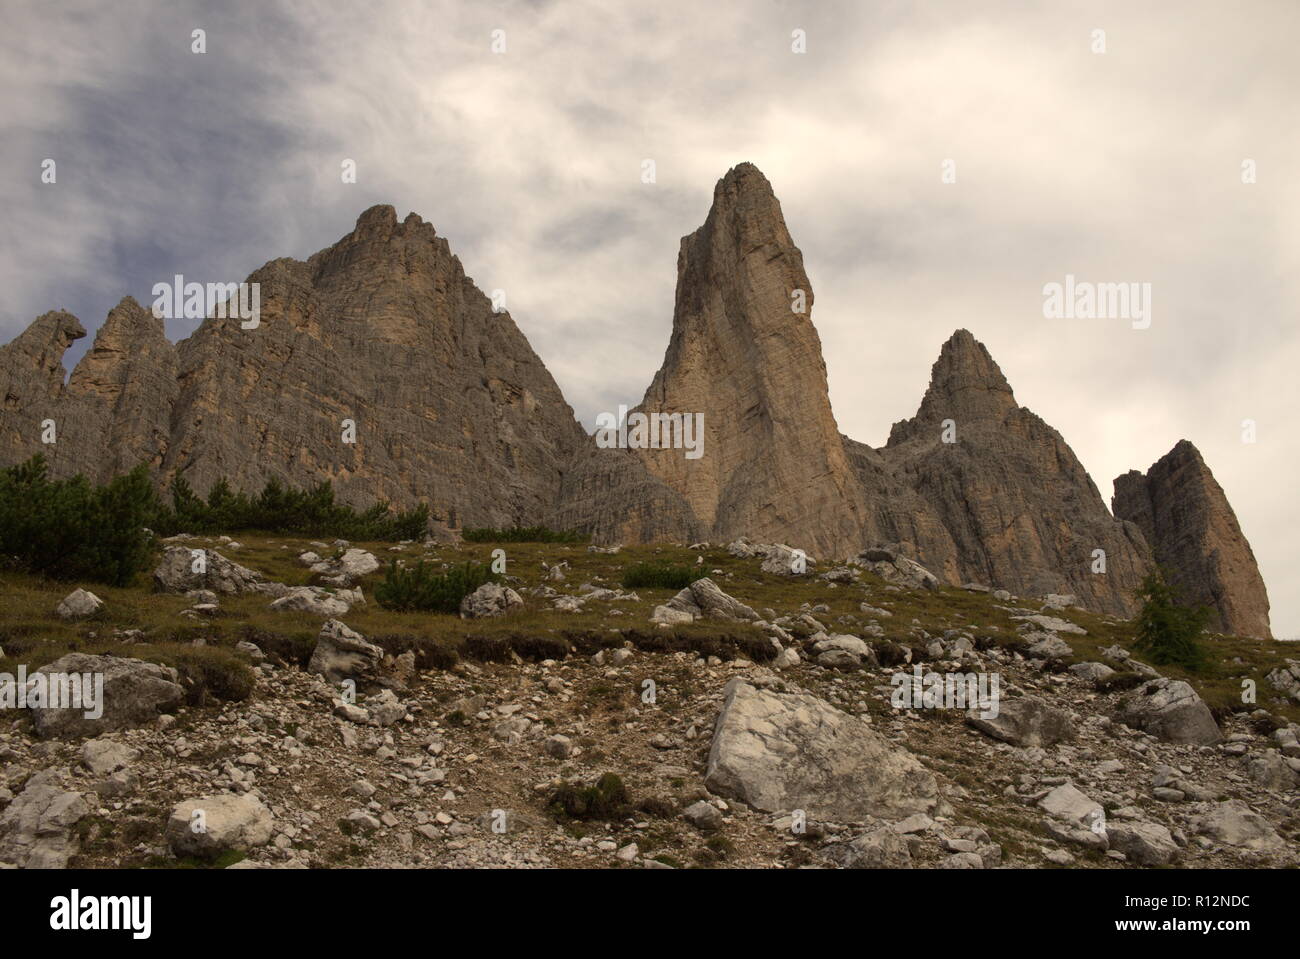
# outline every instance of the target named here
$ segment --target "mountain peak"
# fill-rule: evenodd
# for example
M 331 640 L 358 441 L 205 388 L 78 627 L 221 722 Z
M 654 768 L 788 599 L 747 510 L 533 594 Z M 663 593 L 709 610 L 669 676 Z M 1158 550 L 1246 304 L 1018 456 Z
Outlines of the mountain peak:
M 1239 635 L 1271 638 L 1267 592 L 1252 551 L 1225 494 L 1195 445 L 1183 438 L 1144 474 L 1135 470 L 1115 478 L 1112 506 L 1115 517 L 1137 524 L 1152 547 L 1156 561 L 1166 568 L 1189 601 L 1209 606 L 1216 611 L 1218 628 Z
M 954 332 L 941 349 L 939 358 L 932 368 L 931 390 L 937 389 L 950 397 L 957 398 L 962 391 L 973 390 L 995 394 L 999 408 L 1016 406 L 1009 383 L 985 346 L 964 328 Z
M 390 231 L 397 226 L 397 219 L 395 207 L 389 204 L 377 204 L 363 211 L 357 218 L 354 233 L 365 233 L 377 231 Z
M 657 479 L 682 496 L 708 537 L 800 535 L 799 545 L 817 554 L 848 555 L 860 548 L 859 493 L 830 408 L 820 339 L 809 318 L 814 298 L 801 253 L 792 240 L 770 183 L 754 165 L 742 162 L 719 180 L 704 225 L 681 241 L 672 337 L 665 358 L 642 402 L 645 412 L 686 411 L 704 416 L 705 457 L 687 461 L 679 450 L 647 452 L 642 459 Z
M 1012 389 L 986 347 L 967 330 L 958 328 L 943 345 L 933 366 L 929 385 L 915 417 L 895 424 L 888 443 L 893 445 L 914 435 L 921 430 L 929 431 L 933 425 L 949 418 L 960 424 L 975 422 L 1001 423 L 1008 413 L 1018 408 Z
M 58 310 L 48 312 L 38 317 L 14 340 L 0 349 L 15 360 L 22 356 L 22 362 L 14 366 L 15 374 L 20 367 L 42 376 L 55 377 L 61 386 L 63 379 L 62 357 L 72 343 L 86 335 L 86 330 L 74 315 L 65 311 Z

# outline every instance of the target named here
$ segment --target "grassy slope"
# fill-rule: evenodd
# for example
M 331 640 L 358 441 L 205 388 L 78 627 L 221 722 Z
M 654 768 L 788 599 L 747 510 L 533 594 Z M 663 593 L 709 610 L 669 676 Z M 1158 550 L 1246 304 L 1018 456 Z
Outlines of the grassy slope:
M 219 694 L 239 689 L 243 658 L 231 650 L 240 639 L 251 638 L 273 655 L 302 662 L 309 655 L 322 619 L 308 614 L 273 612 L 265 595 L 222 597 L 220 616 L 198 622 L 178 615 L 192 604 L 186 597 L 152 592 L 148 573 L 127 588 L 58 582 L 7 572 L 0 577 L 0 671 L 13 673 L 21 662 L 31 670 L 73 650 L 114 653 L 185 666 L 211 679 Z M 494 548 L 506 550 L 508 574 L 518 589 L 546 583 L 571 594 L 584 582 L 618 589 L 623 567 L 650 560 L 693 566 L 718 581 L 723 589 L 760 612 L 795 613 L 803 603 L 828 605 L 830 612 L 816 614 L 832 631 L 854 632 L 854 624 L 867 619 L 858 607 L 864 598 L 895 613 L 881 623 L 889 640 L 906 643 L 915 624 L 934 634 L 957 625 L 1002 643 L 1016 644 L 1015 620 L 988 595 L 947 588 L 934 592 L 894 592 L 869 574 L 855 587 L 834 587 L 811 576 L 798 579 L 762 573 L 756 560 L 738 560 L 717 547 L 700 552 L 672 546 L 631 546 L 614 555 L 587 552 L 586 546 L 551 544 L 466 544 L 428 549 L 413 543 L 393 552 L 389 543 L 353 543 L 372 552 L 382 561 L 427 557 L 436 563 L 490 562 Z M 673 641 L 698 647 L 718 638 L 743 650 L 762 646 L 762 632 L 744 624 L 698 623 L 664 632 L 648 624 L 651 609 L 674 595 L 674 589 L 639 588 L 637 602 L 591 602 L 581 614 L 552 611 L 542 599 L 526 595 L 526 611 L 506 618 L 468 622 L 451 615 L 388 612 L 373 602 L 373 588 L 383 571 L 361 582 L 370 603 L 341 617 L 353 628 L 392 651 L 422 650 L 421 665 L 442 665 L 459 655 L 498 655 L 506 645 L 527 658 L 559 655 L 571 643 L 584 650 L 624 640 Z M 1164 674 L 1189 680 L 1216 711 L 1241 708 L 1241 680 L 1254 679 L 1262 705 L 1300 721 L 1300 706 L 1277 707 L 1264 675 L 1295 650 L 1289 645 L 1218 635 L 1208 641 L 1211 665 L 1202 675 L 1189 675 L 1176 667 L 1161 668 Z M 234 534 L 242 549 L 215 548 L 235 561 L 290 585 L 309 585 L 313 576 L 296 558 L 305 549 L 327 554 L 307 538 Z M 1134 634 L 1129 624 L 1071 609 L 1065 616 L 1088 628 L 1088 636 L 1067 636 L 1079 661 L 1100 659 L 1100 649 L 1116 642 L 1130 648 Z M 56 604 L 77 585 L 84 585 L 105 600 L 105 610 L 91 620 L 66 624 L 52 615 Z M 564 583 L 545 581 L 542 562 L 568 562 Z M 145 636 L 125 644 L 115 631 L 141 629 Z

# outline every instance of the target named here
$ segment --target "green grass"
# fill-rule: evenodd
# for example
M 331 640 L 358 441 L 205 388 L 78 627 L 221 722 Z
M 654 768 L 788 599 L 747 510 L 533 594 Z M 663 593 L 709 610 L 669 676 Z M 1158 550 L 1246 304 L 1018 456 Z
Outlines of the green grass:
M 563 613 L 529 592 L 529 587 L 549 585 L 542 563 L 567 562 L 567 583 L 620 584 L 628 568 L 643 565 L 691 567 L 700 552 L 670 545 L 631 545 L 614 555 L 588 552 L 583 545 L 567 543 L 470 543 L 432 547 L 365 541 L 353 543 L 383 560 L 399 558 L 443 572 L 470 562 L 490 566 L 494 548 L 506 550 L 510 585 L 525 597 L 525 608 L 511 616 L 468 621 L 453 613 L 388 610 L 374 599 L 383 571 L 366 576 L 360 584 L 370 602 L 341 617 L 348 625 L 395 655 L 413 649 L 420 669 L 446 669 L 460 658 L 509 660 L 511 652 L 528 660 L 557 657 L 566 650 L 586 655 L 627 642 L 645 650 L 763 661 L 772 655 L 765 633 L 749 624 L 705 620 L 664 630 L 649 624 L 650 612 L 678 592 L 675 586 L 637 588 L 638 601 L 589 601 L 579 613 Z M 247 661 L 232 647 L 249 638 L 273 658 L 303 666 L 309 658 L 323 619 L 305 613 L 271 611 L 269 597 L 258 594 L 220 598 L 222 616 L 197 622 L 178 615 L 193 603 L 182 596 L 153 592 L 147 572 L 125 587 L 59 582 L 26 573 L 0 573 L 0 670 L 13 674 L 20 662 L 32 670 L 74 649 L 164 661 L 203 677 L 213 699 L 239 693 L 240 679 L 227 664 Z M 693 575 L 710 576 L 721 588 L 765 617 L 768 607 L 778 615 L 797 613 L 802 603 L 827 605 L 830 612 L 814 614 L 830 631 L 856 632 L 839 618 L 849 616 L 864 624 L 861 602 L 889 609 L 894 616 L 880 620 L 887 642 L 916 647 L 912 619 L 934 636 L 951 627 L 966 628 L 982 642 L 1013 648 L 1021 643 L 1015 621 L 988 595 L 948 587 L 935 591 L 891 591 L 875 576 L 864 574 L 861 585 L 835 587 L 815 578 L 762 573 L 757 560 L 742 560 L 713 547 Z M 1195 676 L 1175 666 L 1160 667 L 1164 674 L 1190 682 L 1221 718 L 1228 711 L 1255 708 L 1241 702 L 1241 679 L 1255 680 L 1260 705 L 1293 721 L 1300 721 L 1300 705 L 1282 704 L 1263 676 L 1295 651 L 1287 644 L 1214 635 L 1204 640 L 1210 662 Z M 307 586 L 314 575 L 296 559 L 305 550 L 323 551 L 308 538 L 255 535 L 240 538 L 243 548 L 231 551 L 213 540 L 194 540 L 275 581 Z M 1115 643 L 1133 650 L 1133 625 L 1070 609 L 1063 615 L 1088 629 L 1088 635 L 1066 637 L 1075 650 L 1074 662 L 1101 660 L 1100 649 Z M 105 609 L 91 620 L 67 624 L 53 616 L 55 605 L 77 585 L 85 585 L 105 601 Z M 115 631 L 141 629 L 141 641 L 129 645 Z M 623 609 L 624 616 L 610 618 L 610 608 Z M 190 646 L 199 637 L 206 646 Z
M 540 543 L 585 544 L 590 541 L 590 536 L 576 531 L 556 531 L 544 526 L 522 527 L 516 526 L 507 528 L 465 528 L 461 533 L 463 541 L 471 543 Z

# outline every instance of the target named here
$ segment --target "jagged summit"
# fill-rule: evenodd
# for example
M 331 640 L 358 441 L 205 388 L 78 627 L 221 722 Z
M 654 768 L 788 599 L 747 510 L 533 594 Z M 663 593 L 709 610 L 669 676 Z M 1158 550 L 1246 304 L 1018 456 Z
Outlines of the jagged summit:
M 959 329 L 943 344 L 939 355 L 932 367 L 930 381 L 917 413 L 912 419 L 894 423 L 888 443 L 895 446 L 923 429 L 929 430 L 944 420 L 967 424 L 977 421 L 1001 422 L 1007 414 L 1019 408 L 1011 386 L 985 346 L 966 329 Z
M 743 162 L 718 181 L 704 225 L 681 240 L 672 334 L 663 364 L 647 390 L 639 411 L 702 413 L 706 455 L 692 461 L 679 449 L 638 451 L 636 455 L 658 481 L 681 496 L 688 512 L 680 524 L 714 540 L 746 535 L 785 538 L 819 556 L 853 552 L 861 541 L 860 491 L 842 446 L 830 405 L 820 340 L 810 318 L 814 298 L 801 253 L 790 235 L 770 183 L 755 166 Z
M 1144 474 L 1134 470 L 1115 478 L 1112 504 L 1116 517 L 1128 520 L 1139 527 L 1152 547 L 1155 560 L 1163 566 L 1190 601 L 1210 606 L 1216 613 L 1215 627 L 1231 633 L 1271 639 L 1268 594 L 1252 552 L 1225 494 L 1194 444 L 1183 438 Z
M 1134 472 L 1116 482 L 1116 517 L 1060 434 L 1018 402 L 1000 367 L 970 331 L 960 328 L 943 344 L 915 416 L 894 425 L 886 446 L 875 450 L 840 435 L 830 403 L 820 338 L 812 320 L 815 294 L 771 183 L 753 163 L 739 163 L 718 180 L 701 227 L 681 239 L 671 335 L 661 364 L 635 413 L 691 418 L 698 456 L 671 442 L 666 449 L 599 445 L 583 432 L 555 382 L 507 312 L 496 313 L 433 225 L 384 203 L 368 208 L 340 240 L 305 259 L 273 259 L 248 277 L 260 287 L 260 321 L 254 328 L 213 316 L 176 347 L 165 339 L 161 321 L 128 297 L 115 307 L 65 387 L 62 355 L 85 330 L 70 313 L 46 313 L 0 352 L 0 463 L 14 463 L 45 451 L 55 476 L 81 472 L 100 480 L 142 461 L 164 485 L 180 474 L 202 494 L 221 476 L 242 489 L 257 489 L 271 477 L 301 487 L 330 479 L 342 500 L 362 507 L 382 498 L 400 507 L 429 502 L 435 531 L 453 537 L 466 526 L 548 525 L 585 530 L 602 542 L 755 540 L 786 543 L 828 561 L 884 544 L 916 559 L 949 583 L 976 582 L 1025 594 L 1072 593 L 1089 609 L 1120 614 L 1134 613 L 1137 586 L 1158 556 L 1178 567 L 1192 584 L 1203 584 L 1230 628 L 1267 635 L 1267 600 L 1251 553 L 1221 492 L 1195 448 L 1182 442 L 1146 476 Z M 42 445 L 38 425 L 51 418 L 60 426 L 58 446 Z

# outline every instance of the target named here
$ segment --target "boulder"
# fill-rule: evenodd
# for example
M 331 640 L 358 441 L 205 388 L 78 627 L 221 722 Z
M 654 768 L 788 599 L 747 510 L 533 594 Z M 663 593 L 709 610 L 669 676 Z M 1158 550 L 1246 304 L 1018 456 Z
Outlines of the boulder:
M 1077 663 L 1069 668 L 1069 672 L 1086 682 L 1095 684 L 1103 681 L 1116 674 L 1115 670 L 1104 664 L 1096 662 Z
M 378 669 L 383 659 L 383 648 L 369 642 L 338 620 L 331 619 L 323 624 L 314 650 L 308 665 L 308 672 L 319 674 L 331 685 L 337 685 L 346 679 L 360 680 L 377 678 Z
M 211 860 L 228 851 L 246 851 L 270 842 L 273 830 L 273 819 L 270 811 L 257 796 L 248 793 L 243 795 L 219 795 L 188 800 L 178 804 L 173 808 L 165 828 L 165 836 L 174 854 L 178 856 L 194 856 Z
M 29 777 L 23 790 L 13 799 L 0 817 L 0 862 L 13 864 L 21 868 L 54 869 L 67 868 L 70 858 L 79 851 L 80 841 L 74 827 L 92 810 L 81 794 L 63 789 L 54 770 L 46 768 Z
M 140 754 L 139 750 L 109 739 L 98 738 L 87 741 L 82 747 L 82 762 L 90 772 L 98 776 L 107 776 L 127 766 L 136 760 Z
M 835 845 L 827 848 L 827 857 L 845 869 L 881 869 L 912 868 L 911 854 L 907 840 L 890 827 L 882 826 L 864 833 L 849 842 Z
M 171 546 L 166 549 L 159 565 L 153 575 L 155 586 L 159 591 L 183 594 L 196 589 L 206 589 L 220 594 L 231 595 L 255 591 L 259 585 L 265 584 L 265 578 L 260 574 L 233 562 L 215 551 L 194 549 L 181 546 Z
M 725 593 L 710 578 L 702 578 L 681 591 L 668 602 L 667 607 L 682 612 L 688 613 L 694 618 L 706 618 L 753 621 L 759 618 L 754 610 Z
M 655 624 L 668 625 L 684 625 L 694 621 L 695 616 L 690 612 L 665 605 L 658 605 L 653 611 L 650 621 Z
M 1254 755 L 1245 757 L 1243 763 L 1248 777 L 1262 788 L 1279 792 L 1285 792 L 1295 789 L 1300 782 L 1300 777 L 1279 751 L 1270 749 Z
M 482 585 L 462 599 L 460 606 L 460 617 L 468 619 L 502 615 L 513 609 L 523 606 L 523 599 L 512 589 L 490 581 Z
M 906 588 L 939 589 L 939 580 L 935 575 L 915 561 L 901 555 L 890 549 L 876 547 L 863 550 L 850 562 L 878 575 L 888 583 Z
M 694 803 L 684 810 L 683 817 L 698 829 L 704 832 L 712 832 L 721 827 L 723 819 L 722 814 L 716 807 L 709 803 L 702 800 Z
M 55 612 L 61 619 L 70 620 L 86 618 L 95 614 L 103 607 L 103 602 L 97 595 L 79 587 L 63 599 L 56 608 Z
M 1067 782 L 1056 787 L 1040 800 L 1039 805 L 1050 816 L 1045 825 L 1048 832 L 1059 840 L 1078 844 L 1102 850 L 1108 849 L 1108 836 L 1103 807 L 1084 794 L 1071 783 Z
M 1014 699 L 999 700 L 997 717 L 983 718 L 981 709 L 970 709 L 966 715 L 967 724 L 996 739 L 1021 747 L 1046 747 L 1076 738 L 1076 729 L 1069 714 L 1053 707 L 1036 697 L 1024 696 Z
M 350 609 L 349 603 L 319 587 L 290 587 L 284 596 L 272 601 L 269 608 L 276 611 L 299 611 L 326 617 L 334 617 L 345 615 Z
M 1080 635 L 1087 635 L 1087 630 L 1075 624 L 1059 618 L 1041 614 L 1023 616 L 1014 616 L 1013 619 L 1029 623 L 1042 630 L 1053 633 L 1062 633 Z
M 29 704 L 35 688 L 44 686 L 49 692 L 44 701 L 52 704 L 54 689 L 85 689 L 80 703 L 64 707 L 42 705 L 31 708 L 36 734 L 43 738 L 70 738 L 92 736 L 153 722 L 159 714 L 176 708 L 184 701 L 185 693 L 175 669 L 131 658 L 71 653 L 39 669 L 28 681 Z M 90 676 L 89 685 L 83 680 Z
M 1169 865 L 1179 857 L 1181 851 L 1167 827 L 1155 823 L 1136 821 L 1115 821 L 1106 826 L 1110 848 L 1123 853 L 1129 861 L 1137 865 L 1154 867 Z
M 861 821 L 870 815 L 899 819 L 917 812 L 932 813 L 941 803 L 935 777 L 910 754 L 890 744 L 863 721 L 838 710 L 822 700 L 807 694 L 775 694 L 735 678 L 727 684 L 708 760 L 705 784 L 714 793 L 739 799 L 762 811 L 786 813 L 801 808 L 809 818 L 842 822 Z
M 381 564 L 374 555 L 365 550 L 357 548 L 348 548 L 339 557 L 315 563 L 310 567 L 312 571 L 320 576 L 321 581 L 327 585 L 338 587 L 349 587 L 365 576 L 378 570 Z
M 1210 838 L 1225 845 L 1247 852 L 1271 854 L 1281 851 L 1286 845 L 1272 825 L 1262 816 L 1252 810 L 1244 801 L 1234 799 L 1215 804 L 1193 823 L 1193 832 Z
M 1188 683 L 1167 678 L 1157 678 L 1146 682 L 1129 693 L 1120 701 L 1115 716 L 1115 720 L 1169 742 L 1211 745 L 1220 741 L 1221 733 L 1209 709 Z
M 1050 662 L 1066 659 L 1073 655 L 1073 648 L 1056 634 L 1032 633 L 1025 638 L 1035 640 L 1026 650 L 1027 656 L 1046 660 Z
M 791 576 L 802 575 L 806 574 L 814 561 L 804 553 L 782 544 L 778 544 L 770 547 L 766 557 L 761 565 L 761 571 L 772 574 Z

